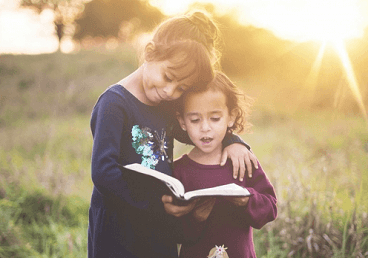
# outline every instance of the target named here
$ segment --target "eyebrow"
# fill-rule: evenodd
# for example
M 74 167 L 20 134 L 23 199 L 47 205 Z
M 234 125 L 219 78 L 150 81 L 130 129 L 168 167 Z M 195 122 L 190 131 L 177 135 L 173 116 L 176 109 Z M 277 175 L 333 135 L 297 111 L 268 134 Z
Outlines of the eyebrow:
M 198 115 L 198 116 L 200 115 L 199 112 L 190 112 L 185 114 L 187 115 L 185 116 L 193 116 Z M 211 111 L 210 113 L 211 115 L 216 114 L 220 114 L 224 113 L 220 110 L 214 110 L 216 111 Z
M 187 116 L 199 116 L 199 113 L 197 112 L 190 112 L 185 114 Z
M 182 81 L 194 75 L 195 69 L 191 69 L 194 71 L 191 71 L 186 75 L 184 77 L 178 78 L 172 71 L 172 70 L 176 71 L 174 70 L 178 70 L 177 67 L 171 66 L 167 66 L 168 70 L 168 71 L 170 74 L 171 75 L 177 80 L 180 81 Z

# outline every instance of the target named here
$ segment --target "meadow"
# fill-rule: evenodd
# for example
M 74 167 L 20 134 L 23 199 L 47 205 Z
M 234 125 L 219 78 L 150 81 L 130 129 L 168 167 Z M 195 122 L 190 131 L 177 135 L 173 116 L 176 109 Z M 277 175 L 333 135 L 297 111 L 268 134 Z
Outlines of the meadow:
M 90 163 L 92 140 L 89 125 L 90 113 L 99 95 L 110 85 L 118 81 L 137 67 L 135 51 L 128 46 L 122 46 L 113 51 L 98 49 L 65 55 L 61 53 L 30 56 L 0 55 L 0 257 L 87 257 L 88 208 L 92 185 L 90 177 Z M 331 108 L 317 109 L 310 107 L 304 97 L 307 92 L 286 81 L 267 80 L 260 74 L 252 77 L 234 79 L 244 91 L 255 99 L 251 121 L 253 125 L 251 133 L 242 134 L 243 139 L 249 143 L 276 190 L 278 198 L 278 218 L 260 230 L 254 230 L 254 241 L 258 257 L 368 257 L 368 165 L 368 125 L 360 114 L 342 112 Z M 175 157 L 187 151 L 189 147 L 175 143 Z

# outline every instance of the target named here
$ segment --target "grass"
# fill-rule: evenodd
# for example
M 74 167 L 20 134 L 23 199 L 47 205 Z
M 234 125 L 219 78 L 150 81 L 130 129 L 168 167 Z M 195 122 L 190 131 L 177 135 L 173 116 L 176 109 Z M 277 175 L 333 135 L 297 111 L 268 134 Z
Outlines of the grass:
M 90 175 L 90 162 L 92 139 L 89 127 L 90 113 L 96 100 L 106 87 L 116 82 L 133 70 L 136 65 L 135 53 L 127 45 L 113 52 L 98 49 L 92 52 L 84 51 L 69 56 L 59 53 L 34 56 L 0 56 L 0 218 L 0 257 L 86 257 L 87 247 L 88 207 L 92 186 Z M 260 230 L 254 230 L 254 241 L 258 257 L 368 257 L 368 209 L 365 197 L 368 193 L 368 140 L 367 125 L 359 114 L 346 113 L 328 108 L 316 110 L 298 98 L 303 90 L 277 81 L 285 88 L 276 88 L 257 78 L 240 79 L 238 83 L 249 95 L 257 97 L 252 117 L 253 133 L 241 135 L 251 146 L 277 191 L 279 215 L 277 219 Z M 187 150 L 187 146 L 175 144 L 175 155 L 179 156 Z

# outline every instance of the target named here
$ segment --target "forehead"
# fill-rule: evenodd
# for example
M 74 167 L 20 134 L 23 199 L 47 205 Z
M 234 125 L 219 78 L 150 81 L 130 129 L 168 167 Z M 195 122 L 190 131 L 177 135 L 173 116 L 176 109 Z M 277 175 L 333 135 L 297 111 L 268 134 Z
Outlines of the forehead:
M 204 92 L 192 92 L 187 95 L 184 101 L 184 108 L 185 108 L 184 112 L 187 113 L 195 112 L 198 113 L 204 113 L 222 111 L 227 111 L 226 96 L 220 91 L 208 90 Z

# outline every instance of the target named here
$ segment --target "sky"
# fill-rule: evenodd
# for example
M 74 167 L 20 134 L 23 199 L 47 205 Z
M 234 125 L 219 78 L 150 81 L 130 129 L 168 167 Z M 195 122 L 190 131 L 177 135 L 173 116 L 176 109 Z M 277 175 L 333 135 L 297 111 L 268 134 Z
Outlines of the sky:
M 363 36 L 364 30 L 368 25 L 368 0 L 213 0 L 208 2 L 218 5 L 220 11 L 236 10 L 241 23 L 271 30 L 275 34 L 281 38 L 299 41 L 331 39 L 336 37 L 347 38 L 358 38 Z M 193 1 L 151 0 L 150 2 L 161 9 L 168 14 L 175 14 L 186 8 Z
M 24 9 L 20 10 L 17 9 L 17 0 L 0 0 L 0 53 L 33 54 L 54 52 L 57 48 L 58 44 L 56 36 L 54 35 L 53 14 L 51 11 L 46 11 L 39 15 L 35 14 L 33 11 Z
M 210 2 L 217 6 L 219 12 L 225 12 L 229 10 L 236 10 L 241 23 L 270 30 L 277 36 L 284 39 L 299 41 L 311 40 L 326 41 L 362 37 L 368 25 L 368 0 L 215 0 L 209 1 L 199 0 L 196 2 Z M 0 53 L 29 54 L 56 52 L 58 43 L 54 31 L 52 11 L 48 10 L 38 15 L 29 10 L 20 10 L 16 7 L 19 0 L 0 0 Z M 172 15 L 185 12 L 189 5 L 195 0 L 150 0 L 151 4 L 162 9 L 165 14 Z M 61 47 L 64 52 L 71 51 L 71 42 L 64 41 Z

